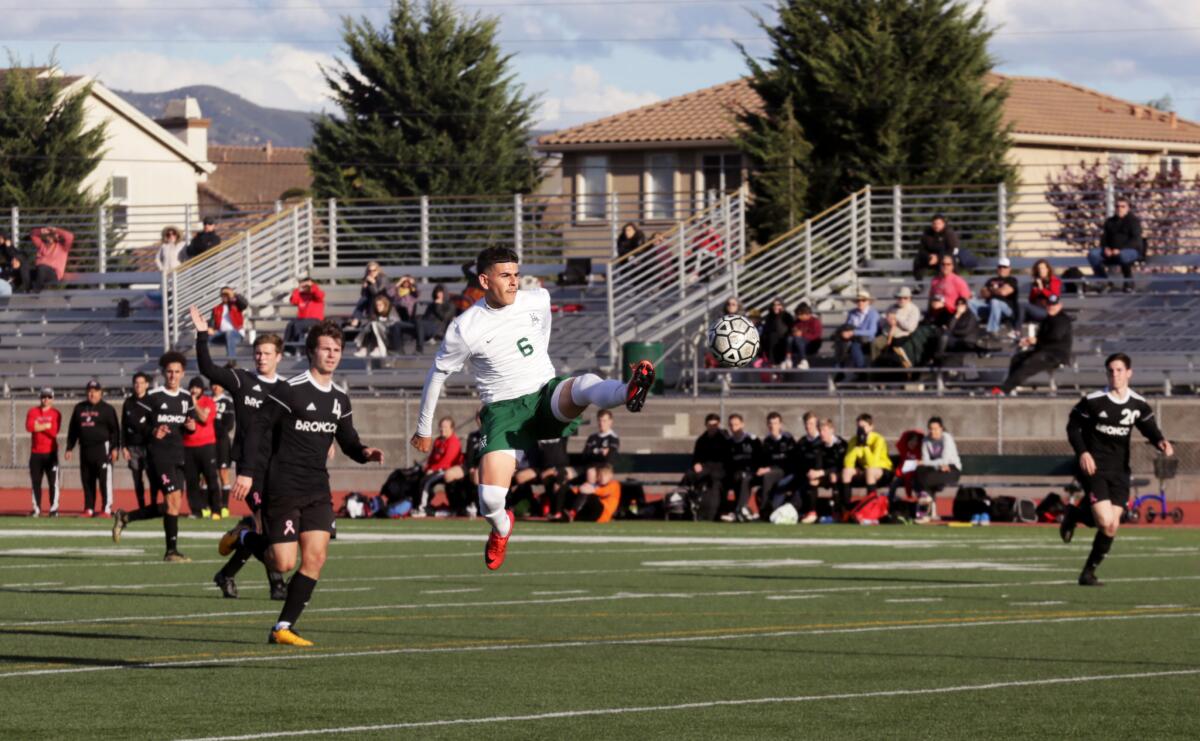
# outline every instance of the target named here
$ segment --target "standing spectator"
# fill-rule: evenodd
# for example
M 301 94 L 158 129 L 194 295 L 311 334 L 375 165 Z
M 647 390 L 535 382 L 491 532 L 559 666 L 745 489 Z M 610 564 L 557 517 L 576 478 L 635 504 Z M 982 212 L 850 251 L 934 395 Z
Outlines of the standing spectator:
M 834 509 L 840 511 L 849 500 L 848 482 L 843 477 L 843 469 L 848 447 L 847 443 L 835 433 L 833 420 L 827 418 L 820 421 L 818 425 L 819 439 L 809 449 L 809 454 L 802 460 L 802 464 L 809 466 L 808 470 L 803 472 L 804 478 L 800 485 L 808 484 L 802 488 L 801 505 L 797 509 L 804 514 L 801 520 L 802 524 L 811 524 L 818 521 L 817 501 L 821 487 L 831 488 L 833 495 Z M 832 517 L 826 521 L 832 522 Z
M 970 300 L 973 294 L 965 280 L 955 273 L 955 263 L 952 257 L 942 257 L 940 264 L 941 268 L 940 274 L 931 281 L 930 295 L 942 295 L 948 307 L 955 307 L 959 298 Z
M 1121 198 L 1116 201 L 1116 214 L 1108 218 L 1104 223 L 1099 247 L 1088 252 L 1088 261 L 1096 278 L 1108 279 L 1107 266 L 1119 265 L 1123 276 L 1123 290 L 1130 293 L 1133 289 L 1132 276 L 1132 266 L 1143 256 L 1144 242 L 1139 218 L 1131 212 L 1129 200 Z M 1111 290 L 1114 286 L 1110 280 L 1106 286 Z
M 418 334 L 427 339 L 431 338 L 439 342 L 443 339 L 445 332 L 455 315 L 453 305 L 448 301 L 446 288 L 441 284 L 435 284 L 431 291 L 430 301 L 420 321 L 420 330 Z M 418 347 L 418 353 L 422 349 Z
M 0 234 L 0 297 L 9 296 L 17 289 L 29 291 L 32 283 L 30 263 L 14 245 L 6 234 Z
M 701 499 L 698 511 L 698 519 L 705 521 L 715 520 L 720 506 L 721 494 L 731 453 L 729 439 L 720 427 L 720 418 L 717 414 L 709 413 L 705 419 L 705 430 L 696 440 L 692 456 L 692 467 L 684 476 L 681 483 L 699 495 Z
M 782 365 L 788 354 L 788 341 L 794 318 L 785 310 L 783 300 L 776 298 L 760 322 L 761 352 L 764 359 L 772 366 L 778 367 Z
M 392 307 L 391 303 L 386 295 L 380 294 L 374 298 L 370 313 L 366 318 L 365 327 L 357 334 L 356 343 L 358 348 L 355 352 L 355 357 L 385 357 L 389 349 L 389 339 L 393 322 L 391 317 Z
M 230 473 L 232 464 L 232 437 L 236 423 L 235 400 L 218 381 L 211 381 L 211 393 L 215 408 L 214 430 L 216 439 L 216 456 L 217 470 L 220 482 L 220 516 L 227 519 L 230 515 L 228 507 L 232 486 Z M 227 364 L 229 370 L 234 369 Z
M 968 305 L 974 314 L 981 320 L 987 320 L 986 331 L 992 336 L 998 335 L 1003 321 L 1009 319 L 1014 328 L 1020 326 L 1021 318 L 1019 306 L 1019 287 L 1017 279 L 1012 275 L 1011 264 L 1009 258 L 1000 258 L 997 263 L 997 271 L 981 289 L 980 298 L 971 300 Z
M 795 308 L 795 320 L 791 329 L 788 345 L 788 359 L 792 366 L 801 369 L 809 368 L 809 357 L 816 357 L 822 345 L 823 329 L 821 321 L 813 312 L 809 302 L 802 302 Z
M 285 328 L 284 345 L 289 354 L 297 354 L 295 348 L 303 344 L 310 328 L 325 319 L 325 293 L 309 276 L 300 281 L 297 288 L 293 290 L 289 300 L 291 304 L 297 307 L 297 316 L 290 320 Z
M 635 251 L 645 243 L 645 235 L 634 223 L 630 222 L 624 225 L 616 241 L 616 249 L 618 257 L 623 257 L 628 254 Z
M 166 226 L 161 233 L 161 241 L 155 256 L 155 264 L 161 273 L 168 274 L 176 270 L 187 256 L 178 228 L 174 226 Z
M 133 393 L 124 400 L 122 408 L 122 433 L 121 437 L 124 450 L 124 456 L 130 470 L 139 509 L 147 505 L 145 498 L 148 492 L 150 498 L 148 504 L 155 505 L 155 488 L 150 480 L 147 457 L 147 449 L 152 431 L 149 413 L 139 404 L 148 392 L 151 378 L 146 374 L 138 371 L 132 378 Z
M 31 231 L 30 238 L 36 249 L 35 266 L 31 276 L 31 290 L 36 293 L 41 291 L 45 286 L 61 281 L 64 275 L 68 257 L 75 238 L 72 232 L 59 228 L 46 226 Z
M 932 217 L 931 222 L 922 235 L 913 264 L 913 277 L 918 282 L 922 280 L 927 270 L 936 274 L 943 258 L 950 257 L 964 269 L 972 269 L 977 264 L 974 255 L 968 251 L 960 249 L 959 238 L 955 231 L 947 225 L 944 215 L 936 214 Z
M 920 462 L 916 472 L 916 485 L 918 493 L 918 520 L 925 519 L 921 517 L 922 511 L 928 512 L 934 511 L 932 506 L 935 498 L 945 487 L 957 485 L 961 475 L 962 463 L 953 436 L 946 431 L 942 419 L 938 416 L 932 416 L 927 423 L 927 433 L 922 443 Z
M 32 516 L 40 515 L 41 483 L 44 476 L 48 487 L 49 517 L 58 517 L 60 483 L 57 450 L 58 450 L 57 435 L 61 427 L 61 413 L 54 406 L 54 390 L 50 387 L 41 388 L 39 406 L 29 409 L 26 418 L 26 430 L 32 434 L 29 467 L 31 476 Z
M 248 307 L 248 301 L 241 295 L 236 293 L 232 287 L 225 286 L 220 291 L 221 301 L 212 310 L 211 326 L 217 330 L 212 339 L 223 339 L 226 346 L 227 358 L 235 358 L 237 346 L 241 342 L 245 319 L 244 314 Z
M 721 518 L 730 521 L 748 522 L 753 519 L 748 504 L 755 472 L 755 464 L 760 458 L 760 444 L 756 436 L 746 430 L 742 415 L 735 413 L 728 417 L 729 432 L 728 439 L 730 453 L 728 466 L 726 472 L 727 485 L 736 498 L 733 510 Z
M 842 479 L 845 485 L 845 496 L 840 503 L 840 514 L 844 515 L 850 508 L 850 488 L 856 484 L 865 485 L 869 496 L 877 494 L 877 487 L 888 484 L 892 475 L 892 463 L 888 453 L 886 440 L 875 430 L 871 414 L 863 413 L 856 418 L 857 432 L 850 442 L 844 461 Z
M 205 380 L 198 376 L 190 380 L 188 389 L 192 399 L 192 405 L 183 432 L 183 444 L 185 452 L 184 469 L 190 517 L 220 519 L 219 481 L 216 463 L 216 409 L 214 400 L 205 394 Z M 199 485 L 202 474 L 206 485 L 203 491 Z
M 835 349 L 838 367 L 866 368 L 868 350 L 879 329 L 880 317 L 877 311 L 871 306 L 872 300 L 871 294 L 865 290 L 857 292 L 855 308 L 850 311 L 835 340 Z
M 112 465 L 118 459 L 120 447 L 120 423 L 115 409 L 103 399 L 103 390 L 99 381 L 93 380 L 86 385 L 86 398 L 74 407 L 69 423 L 65 458 L 70 462 L 76 442 L 80 443 L 80 475 L 84 498 L 84 514 L 88 517 L 97 517 L 96 502 L 97 485 L 99 487 L 103 506 L 99 516 L 108 517 L 112 511 Z
M 1024 318 L 1038 323 L 1047 317 L 1046 305 L 1050 296 L 1061 297 L 1062 291 L 1062 281 L 1054 272 L 1052 267 L 1046 259 L 1039 259 L 1034 264 L 1031 271 L 1032 281 L 1029 297 L 1029 302 L 1025 309 Z
M 455 433 L 455 424 L 451 417 L 443 417 L 439 422 L 439 436 L 434 439 L 430 454 L 422 468 L 423 475 L 420 485 L 420 501 L 412 510 L 412 517 L 425 517 L 431 514 L 429 503 L 432 497 L 434 488 L 438 483 L 446 484 L 448 494 L 449 486 L 461 477 L 461 468 L 464 458 L 460 440 Z
M 202 230 L 195 234 L 185 251 L 185 258 L 190 259 L 198 256 L 220 244 L 221 240 L 215 229 L 215 219 L 211 217 L 204 217 L 202 224 Z
M 1023 338 L 1020 343 L 1022 350 L 1012 358 L 1007 378 L 1000 387 L 994 388 L 992 393 L 996 395 L 1010 394 L 1018 386 L 1039 373 L 1053 370 L 1062 365 L 1070 363 L 1072 343 L 1072 330 L 1070 318 L 1064 313 L 1061 301 L 1058 296 L 1051 296 L 1047 303 L 1047 318 L 1039 322 L 1036 336 Z
M 761 441 L 759 448 L 759 458 L 754 474 L 754 484 L 759 492 L 757 501 L 759 518 L 766 520 L 772 505 L 773 496 L 776 489 L 785 487 L 790 484 L 792 463 L 796 442 L 793 436 L 783 428 L 783 422 L 781 413 L 771 411 L 766 418 L 767 433 Z

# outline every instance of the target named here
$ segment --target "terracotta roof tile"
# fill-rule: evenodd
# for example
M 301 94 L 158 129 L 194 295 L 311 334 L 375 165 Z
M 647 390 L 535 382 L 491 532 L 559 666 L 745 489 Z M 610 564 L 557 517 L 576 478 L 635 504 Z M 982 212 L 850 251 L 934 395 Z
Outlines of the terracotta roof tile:
M 1023 77 L 992 74 L 992 82 L 1009 81 L 1010 90 L 1005 109 L 1005 121 L 1013 123 L 1015 133 L 1020 134 L 1140 140 L 1200 144 L 1200 124 L 1070 83 L 1047 78 Z M 539 147 L 546 150 L 575 145 L 676 141 L 728 141 L 734 133 L 733 110 L 761 110 L 761 101 L 749 86 L 746 77 L 548 134 L 539 139 Z
M 308 149 L 287 147 L 208 145 L 208 157 L 217 168 L 200 187 L 228 204 L 257 204 L 274 202 L 287 190 L 296 188 L 311 189 L 312 178 L 307 159 Z

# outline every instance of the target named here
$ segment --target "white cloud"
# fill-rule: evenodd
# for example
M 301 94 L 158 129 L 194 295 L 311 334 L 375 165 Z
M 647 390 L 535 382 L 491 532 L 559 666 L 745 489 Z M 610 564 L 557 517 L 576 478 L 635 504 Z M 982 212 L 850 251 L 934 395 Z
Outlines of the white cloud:
M 595 67 L 585 64 L 573 65 L 568 74 L 556 75 L 546 81 L 550 88 L 542 97 L 539 126 L 559 128 L 657 102 L 662 97 L 651 91 L 629 91 L 604 81 L 600 72 Z

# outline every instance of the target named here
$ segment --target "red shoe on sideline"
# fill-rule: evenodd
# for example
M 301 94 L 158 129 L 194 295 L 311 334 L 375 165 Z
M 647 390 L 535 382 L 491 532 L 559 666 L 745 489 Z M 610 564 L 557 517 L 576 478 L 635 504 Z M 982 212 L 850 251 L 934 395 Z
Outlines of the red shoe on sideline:
M 516 523 L 511 510 L 506 510 L 505 513 L 509 519 L 510 525 L 509 536 L 500 537 L 494 529 L 489 535 L 484 552 L 485 566 L 490 570 L 498 570 L 505 560 L 507 544 Z

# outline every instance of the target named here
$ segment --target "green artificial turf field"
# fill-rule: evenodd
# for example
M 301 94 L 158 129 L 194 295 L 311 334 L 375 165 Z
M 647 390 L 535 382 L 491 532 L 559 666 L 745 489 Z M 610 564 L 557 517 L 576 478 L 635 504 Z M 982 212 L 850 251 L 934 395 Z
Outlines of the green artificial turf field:
M 115 547 L 102 521 L 8 520 L 0 525 L 0 735 L 4 738 L 271 738 L 342 732 L 356 738 L 450 739 L 1011 738 L 1200 738 L 1200 529 L 1124 529 L 1100 574 L 1109 586 L 1090 590 L 1074 585 L 1092 533 L 1082 528 L 1072 546 L 1063 546 L 1052 527 L 852 527 L 624 522 L 606 526 L 519 523 L 504 569 L 491 574 L 482 567 L 483 521 L 342 522 L 321 582 L 297 630 L 318 645 L 306 650 L 265 644 L 280 604 L 268 601 L 262 567 L 254 561 L 240 574 L 241 599 L 223 600 L 212 586 L 219 524 L 182 523 L 181 548 L 195 563 L 163 564 L 160 527 L 138 522 Z

